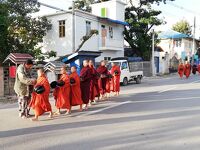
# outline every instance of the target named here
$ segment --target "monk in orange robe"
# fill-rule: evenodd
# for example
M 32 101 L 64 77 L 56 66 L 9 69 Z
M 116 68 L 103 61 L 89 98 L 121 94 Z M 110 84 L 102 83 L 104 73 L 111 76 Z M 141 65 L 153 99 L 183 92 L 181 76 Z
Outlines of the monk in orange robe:
M 65 109 L 67 110 L 66 114 L 70 114 L 70 107 L 71 109 L 70 102 L 70 83 L 69 76 L 68 76 L 66 71 L 66 67 L 61 67 L 60 74 L 61 72 L 61 76 L 59 80 L 58 79 L 58 83 L 61 83 L 60 87 L 59 84 L 55 89 L 53 93 L 54 98 L 56 102 L 55 104 L 57 109 L 58 109 L 57 112 L 55 112 L 56 115 L 60 115 L 60 109 Z
M 88 107 L 90 96 L 90 85 L 92 77 L 92 71 L 90 67 L 89 66 L 89 62 L 88 60 L 84 60 L 83 63 L 83 69 L 82 67 L 80 75 L 81 83 L 81 90 L 82 100 L 85 105 L 85 109 L 88 109 Z
M 101 99 L 105 98 L 106 88 L 107 79 L 108 75 L 108 70 L 106 66 L 105 67 L 106 63 L 105 61 L 101 61 L 101 65 L 98 67 L 97 71 L 100 75 L 99 81 L 98 81 L 101 97 Z
M 71 106 L 75 106 L 80 105 L 80 111 L 82 111 L 82 106 L 83 102 L 81 96 L 80 81 L 80 79 L 77 73 L 76 68 L 74 65 L 72 68 L 71 66 L 71 73 L 69 77 L 70 79 L 71 90 L 70 94 Z
M 184 73 L 187 79 L 188 79 L 191 73 L 191 66 L 189 62 L 186 62 L 185 66 L 185 70 Z
M 100 95 L 98 84 L 98 82 L 99 76 L 95 68 L 94 67 L 93 61 L 91 59 L 89 62 L 89 67 L 91 68 L 92 76 L 90 84 L 90 101 L 91 101 L 90 103 L 94 102 L 95 103 L 96 103 L 95 98 L 96 97 L 98 97 L 98 100 Z
M 34 92 L 32 93 L 32 97 L 31 101 L 29 105 L 29 107 L 33 108 L 35 113 L 35 118 L 32 119 L 32 121 L 38 121 L 38 117 L 42 115 L 43 113 L 48 112 L 50 113 L 49 117 L 52 118 L 53 116 L 51 105 L 49 101 L 50 86 L 47 78 L 44 73 L 44 70 L 42 69 L 38 69 L 37 73 L 38 75 L 38 77 L 36 85 L 34 87 Z
M 120 67 L 113 62 L 112 64 L 111 73 L 113 77 L 112 80 L 113 84 L 112 84 L 113 86 L 112 90 L 113 88 L 113 92 L 115 92 L 115 95 L 118 96 L 120 91 L 120 76 L 121 74 Z
M 182 62 L 180 65 L 179 63 L 178 69 L 178 73 L 181 79 L 182 79 L 184 74 L 185 68 Z

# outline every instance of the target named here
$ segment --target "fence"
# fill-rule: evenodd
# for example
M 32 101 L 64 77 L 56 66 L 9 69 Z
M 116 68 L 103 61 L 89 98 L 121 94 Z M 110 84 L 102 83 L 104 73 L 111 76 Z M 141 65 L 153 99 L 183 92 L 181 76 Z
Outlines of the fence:
M 4 95 L 14 95 L 15 94 L 14 89 L 14 85 L 15 79 L 14 78 L 10 78 L 9 75 L 9 67 L 4 67 L 3 70 L 4 78 L 3 76 L 4 82 Z
M 3 72 L 4 86 L 4 95 L 15 95 L 14 88 L 15 78 L 10 78 L 9 75 L 9 68 L 10 67 L 7 66 L 3 67 Z M 37 77 L 36 74 L 36 72 L 37 68 L 41 67 L 39 66 L 40 67 L 33 67 L 33 68 L 31 72 L 31 76 L 35 78 Z
M 151 76 L 152 76 L 151 66 L 151 62 L 149 61 L 144 61 L 142 62 L 129 62 L 130 71 L 134 72 L 135 71 L 143 71 L 144 76 L 148 77 Z

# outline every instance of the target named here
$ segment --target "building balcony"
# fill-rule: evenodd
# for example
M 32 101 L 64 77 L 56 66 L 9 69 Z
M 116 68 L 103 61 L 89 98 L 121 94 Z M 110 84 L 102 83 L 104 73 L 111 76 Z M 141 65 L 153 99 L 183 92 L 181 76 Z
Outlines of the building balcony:
M 111 39 L 105 39 L 107 38 L 103 39 L 103 37 L 100 41 L 99 48 L 100 51 L 107 50 L 119 51 L 124 50 L 124 40 L 122 39 L 123 40 Z

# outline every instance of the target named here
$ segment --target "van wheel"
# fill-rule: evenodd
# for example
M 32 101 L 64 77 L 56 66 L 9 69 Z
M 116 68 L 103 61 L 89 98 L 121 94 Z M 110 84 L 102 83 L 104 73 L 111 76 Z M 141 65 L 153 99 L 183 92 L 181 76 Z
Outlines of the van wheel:
M 128 79 L 125 77 L 123 80 L 123 86 L 129 85 L 128 84 Z
M 135 81 L 136 81 L 136 84 L 141 84 L 141 77 L 138 76 Z

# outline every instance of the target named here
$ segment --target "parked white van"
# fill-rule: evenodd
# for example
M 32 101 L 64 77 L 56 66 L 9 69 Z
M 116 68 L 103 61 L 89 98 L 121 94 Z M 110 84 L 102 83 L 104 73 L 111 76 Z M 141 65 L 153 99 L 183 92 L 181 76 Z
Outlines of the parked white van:
M 133 66 L 132 67 L 133 62 L 129 61 L 127 60 L 129 59 L 123 58 L 113 58 L 113 60 L 112 58 L 110 62 L 109 60 L 108 67 L 109 71 L 111 68 L 111 64 L 112 62 L 116 63 L 119 67 L 120 65 L 121 74 L 120 79 L 120 83 L 124 85 L 125 86 L 131 81 L 136 81 L 137 84 L 140 84 L 141 82 L 141 80 L 143 76 L 143 71 L 134 71 Z

